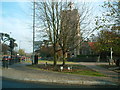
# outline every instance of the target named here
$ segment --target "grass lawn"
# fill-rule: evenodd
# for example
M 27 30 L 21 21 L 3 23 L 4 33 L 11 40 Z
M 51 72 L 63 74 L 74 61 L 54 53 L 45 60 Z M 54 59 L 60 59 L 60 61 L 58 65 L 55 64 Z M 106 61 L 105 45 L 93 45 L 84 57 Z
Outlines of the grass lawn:
M 38 63 L 41 64 L 45 64 L 47 61 L 47 64 L 53 64 L 53 61 L 43 60 L 38 60 Z M 69 64 L 76 64 L 76 62 L 69 62 L 67 61 L 64 63 Z M 62 61 L 57 61 L 57 64 L 62 64 Z M 32 61 L 29 60 L 27 61 L 24 62 L 31 63 L 32 63 Z
M 86 70 L 87 71 L 80 70 L 79 71 L 73 72 L 67 72 L 65 73 L 75 74 L 82 75 L 95 76 L 102 77 L 106 77 L 106 76 L 100 73 L 99 72 Z
M 60 70 L 61 62 L 59 62 L 59 65 L 58 63 L 56 67 L 53 66 L 53 61 L 52 64 L 48 64 L 46 67 L 45 64 L 42 64 L 44 62 L 40 62 L 42 63 L 37 65 L 31 65 L 27 66 L 27 67 L 38 70 L 44 70 L 56 72 L 63 73 L 74 74 L 81 75 L 94 76 L 103 77 L 107 77 L 105 75 L 95 71 L 85 66 L 76 64 L 73 64 L 73 62 L 69 64 L 68 63 L 67 61 L 67 65 L 65 65 L 63 70 L 62 71 Z M 72 67 L 72 70 L 68 70 L 68 67 Z M 50 62 L 52 61 L 48 62 L 48 63 L 52 63 Z
M 38 63 L 41 64 L 41 63 L 44 64 L 47 62 L 47 64 L 53 64 L 53 61 L 43 60 L 39 60 Z M 76 64 L 76 62 L 69 62 L 67 61 L 64 63 L 69 64 Z M 64 62 L 60 61 L 57 61 L 57 64 L 62 64 Z

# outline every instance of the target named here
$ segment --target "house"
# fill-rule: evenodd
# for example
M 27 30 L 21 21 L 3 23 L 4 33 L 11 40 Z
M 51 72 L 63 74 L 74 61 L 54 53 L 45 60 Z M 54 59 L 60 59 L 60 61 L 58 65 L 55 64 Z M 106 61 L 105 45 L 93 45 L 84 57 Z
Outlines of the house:
M 94 46 L 95 42 L 91 42 L 85 41 L 81 44 L 80 53 L 82 55 L 93 55 L 94 53 L 94 51 L 93 51 L 95 47 Z

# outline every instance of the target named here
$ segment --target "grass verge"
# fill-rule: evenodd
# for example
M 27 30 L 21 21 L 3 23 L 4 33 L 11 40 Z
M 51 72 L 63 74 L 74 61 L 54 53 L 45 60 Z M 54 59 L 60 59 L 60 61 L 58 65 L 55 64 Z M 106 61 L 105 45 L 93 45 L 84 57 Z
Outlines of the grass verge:
M 60 67 L 60 65 L 58 65 L 55 67 L 51 64 L 50 64 L 46 66 L 43 64 L 40 64 L 36 65 L 32 65 L 26 66 L 33 69 L 40 70 L 49 71 L 62 73 L 73 74 L 80 75 L 93 76 L 101 77 L 105 77 L 107 76 L 103 74 L 93 70 L 85 66 L 81 65 L 74 65 L 68 64 L 70 65 L 65 65 L 63 70 L 61 72 Z M 72 67 L 72 70 L 70 70 L 66 69 L 70 66 Z
M 38 60 L 38 63 L 41 64 L 45 64 L 47 62 L 49 64 L 53 64 L 53 61 L 45 60 Z M 64 63 L 69 64 L 76 64 L 76 62 L 69 62 L 67 61 Z M 57 61 L 57 64 L 62 64 L 64 62 L 60 61 Z M 24 62 L 31 63 L 33 62 L 29 60 L 28 60 Z
M 92 76 L 103 77 L 107 77 L 105 75 L 95 71 L 86 71 L 88 70 L 84 71 L 80 70 L 82 71 L 70 72 L 64 72 L 67 73 L 74 74 L 83 75 Z

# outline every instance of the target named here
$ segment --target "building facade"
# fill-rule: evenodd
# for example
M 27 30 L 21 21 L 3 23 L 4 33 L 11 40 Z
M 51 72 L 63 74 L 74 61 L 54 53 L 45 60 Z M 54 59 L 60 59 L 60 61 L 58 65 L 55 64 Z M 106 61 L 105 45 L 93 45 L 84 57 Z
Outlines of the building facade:
M 70 47 L 69 48 L 69 52 L 70 56 L 75 56 L 75 57 L 80 54 L 80 36 L 81 38 L 80 33 L 80 24 L 79 20 L 80 22 L 80 17 L 77 9 L 72 9 L 68 10 L 62 10 L 61 13 L 61 21 L 62 29 L 60 33 L 63 33 L 61 34 L 66 36 L 67 37 L 63 39 L 68 39 L 66 41 L 68 45 L 66 48 Z

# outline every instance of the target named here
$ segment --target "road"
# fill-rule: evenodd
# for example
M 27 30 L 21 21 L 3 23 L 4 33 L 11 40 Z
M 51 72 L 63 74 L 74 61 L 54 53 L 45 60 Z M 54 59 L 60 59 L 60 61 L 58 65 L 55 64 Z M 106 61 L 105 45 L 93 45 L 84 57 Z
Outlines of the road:
M 72 88 L 73 87 L 74 88 L 83 87 L 81 86 L 65 85 L 55 84 L 52 84 L 48 83 L 50 84 L 46 83 L 42 83 L 38 82 L 40 83 L 36 82 L 31 82 L 21 81 L 9 79 L 3 78 L 2 83 L 2 88 L 68 88 L 68 87 Z
M 47 83 L 33 82 L 20 81 L 16 80 L 9 79 L 3 78 L 2 81 L 2 88 L 116 88 L 116 86 L 106 86 L 108 87 L 104 86 L 90 86 L 76 85 L 69 85 L 65 84 L 67 85 L 57 84 Z
M 3 90 L 5 88 L 21 88 L 19 89 L 24 88 L 95 88 L 93 89 L 98 88 L 117 88 L 117 86 L 100 86 L 96 85 L 92 86 L 87 86 L 83 85 L 85 86 L 81 85 L 75 85 L 61 84 L 57 84 L 53 83 L 55 84 L 51 83 L 47 83 L 39 82 L 34 82 L 22 81 L 10 79 L 4 78 L 2 78 L 2 86 Z M 1 61 L 0 63 L 1 65 Z

